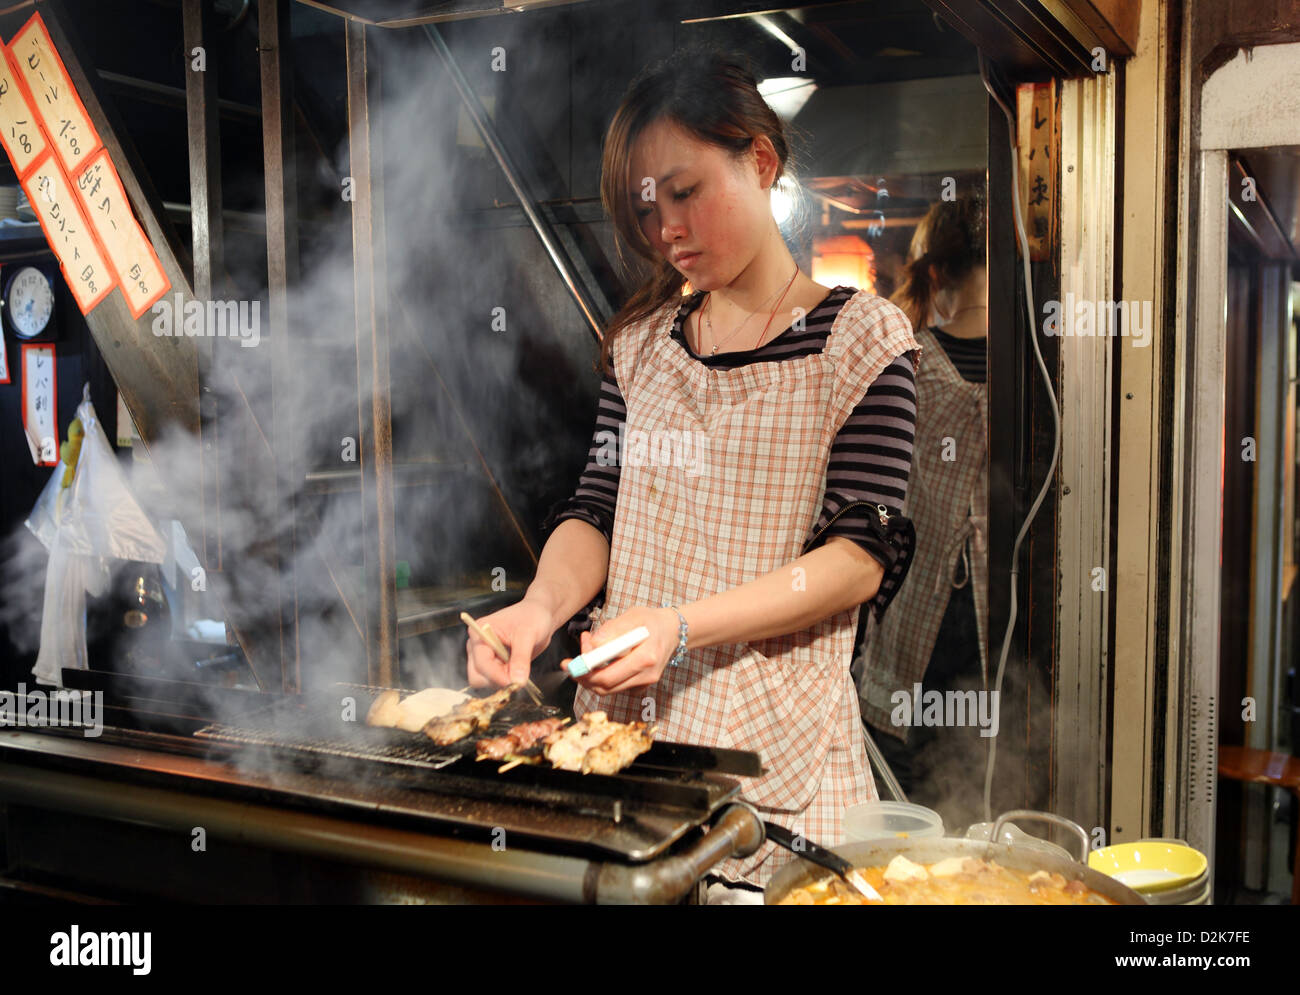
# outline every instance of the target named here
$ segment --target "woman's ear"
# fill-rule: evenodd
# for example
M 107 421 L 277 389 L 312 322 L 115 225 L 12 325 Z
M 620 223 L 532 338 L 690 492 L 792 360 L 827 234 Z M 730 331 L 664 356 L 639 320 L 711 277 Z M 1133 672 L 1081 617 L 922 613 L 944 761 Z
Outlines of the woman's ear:
M 768 136 L 760 135 L 752 138 L 751 151 L 757 168 L 760 187 L 765 190 L 769 190 L 775 181 L 776 174 L 780 166 L 780 161 L 773 144 Z

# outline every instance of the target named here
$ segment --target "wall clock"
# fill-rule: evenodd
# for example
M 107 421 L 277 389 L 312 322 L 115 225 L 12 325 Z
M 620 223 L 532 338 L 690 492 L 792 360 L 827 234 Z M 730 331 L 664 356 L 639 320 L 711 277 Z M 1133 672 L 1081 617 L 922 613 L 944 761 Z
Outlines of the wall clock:
M 9 327 L 18 338 L 26 340 L 34 339 L 45 331 L 53 317 L 54 295 L 51 280 L 39 269 L 32 266 L 20 266 L 4 284 L 3 305 Z

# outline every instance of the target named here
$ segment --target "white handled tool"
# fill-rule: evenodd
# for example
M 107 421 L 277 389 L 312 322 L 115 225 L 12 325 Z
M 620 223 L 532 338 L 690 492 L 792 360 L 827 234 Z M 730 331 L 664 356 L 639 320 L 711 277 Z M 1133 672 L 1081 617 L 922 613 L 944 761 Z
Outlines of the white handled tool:
M 612 660 L 638 645 L 650 636 L 649 629 L 642 625 L 589 652 L 573 658 L 568 665 L 568 674 L 572 677 L 580 677 L 605 665 Z

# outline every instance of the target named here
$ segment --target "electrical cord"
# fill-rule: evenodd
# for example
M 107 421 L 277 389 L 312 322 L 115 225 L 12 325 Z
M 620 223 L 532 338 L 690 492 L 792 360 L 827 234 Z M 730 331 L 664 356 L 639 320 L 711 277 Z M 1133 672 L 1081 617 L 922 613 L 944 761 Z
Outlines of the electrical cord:
M 1029 247 L 1020 207 L 1017 153 L 1015 142 L 1016 128 L 1014 115 L 991 85 L 986 68 L 984 54 L 979 52 L 979 64 L 981 79 L 990 96 L 998 105 L 1007 118 L 1012 175 L 1012 198 L 1016 228 L 1024 271 L 1024 288 L 1030 338 L 1050 404 L 1054 427 L 1052 456 L 1044 482 L 1029 510 L 1013 545 L 1010 576 L 1010 610 L 996 670 L 993 692 L 1000 706 L 1001 689 L 1018 609 L 1017 592 L 1020 547 L 1054 480 L 1061 446 L 1061 428 L 1059 407 L 1039 344 L 1034 307 Z M 988 756 L 983 797 L 985 820 L 992 822 L 992 785 L 995 766 L 997 736 L 989 737 Z

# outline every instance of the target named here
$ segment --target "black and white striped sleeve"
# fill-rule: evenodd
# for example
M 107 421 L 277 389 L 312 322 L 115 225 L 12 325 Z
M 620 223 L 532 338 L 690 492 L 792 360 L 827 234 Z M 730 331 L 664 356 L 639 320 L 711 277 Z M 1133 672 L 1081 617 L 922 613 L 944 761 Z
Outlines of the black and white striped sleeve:
M 837 435 L 831 449 L 822 512 L 804 549 L 807 553 L 834 536 L 842 536 L 860 544 L 886 571 L 876 595 L 869 604 L 878 620 L 904 581 L 916 545 L 913 523 L 902 515 L 911 470 L 916 420 L 915 355 L 909 352 L 901 355 L 875 379 Z M 884 506 L 886 521 L 882 522 L 879 506 Z
M 577 518 L 593 526 L 611 542 L 620 473 L 618 442 L 621 424 L 626 420 L 626 406 L 612 370 L 602 378 L 595 427 L 586 465 L 575 492 L 552 507 L 541 527 L 542 534 L 547 534 L 562 521 L 569 518 Z

